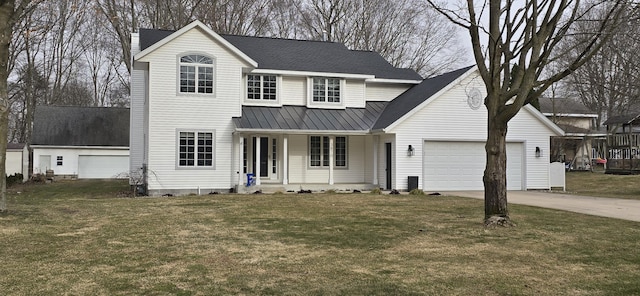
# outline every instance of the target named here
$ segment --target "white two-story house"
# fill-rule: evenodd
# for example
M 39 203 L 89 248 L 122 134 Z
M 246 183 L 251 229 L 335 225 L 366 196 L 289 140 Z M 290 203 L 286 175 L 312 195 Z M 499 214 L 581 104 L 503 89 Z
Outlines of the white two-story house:
M 133 63 L 131 101 L 130 163 L 132 175 L 141 176 L 150 195 L 200 193 L 233 190 L 248 192 L 264 188 L 276 190 L 366 189 L 376 187 L 405 190 L 415 187 L 429 191 L 452 190 L 481 190 L 486 132 L 486 111 L 483 104 L 484 87 L 475 67 L 468 67 L 425 80 L 412 70 L 395 68 L 375 52 L 350 50 L 340 43 L 224 35 L 217 34 L 200 22 L 196 21 L 177 31 L 145 30 L 132 34 Z M 511 121 L 507 138 L 509 190 L 549 189 L 549 137 L 562 134 L 560 129 L 531 106 L 526 107 Z

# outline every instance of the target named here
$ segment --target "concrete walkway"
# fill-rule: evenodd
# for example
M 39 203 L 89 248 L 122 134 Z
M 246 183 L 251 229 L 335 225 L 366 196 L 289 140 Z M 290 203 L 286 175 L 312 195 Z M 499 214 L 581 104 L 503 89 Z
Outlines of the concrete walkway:
M 587 214 L 591 215 L 621 219 L 640 222 L 640 200 L 635 200 L 607 198 L 580 196 L 566 194 L 529 191 L 509 191 L 507 195 L 508 203 L 513 204 L 519 204 L 567 211 Z M 484 195 L 483 191 L 458 191 L 454 192 L 440 192 L 441 194 L 449 196 L 456 196 L 483 199 Z

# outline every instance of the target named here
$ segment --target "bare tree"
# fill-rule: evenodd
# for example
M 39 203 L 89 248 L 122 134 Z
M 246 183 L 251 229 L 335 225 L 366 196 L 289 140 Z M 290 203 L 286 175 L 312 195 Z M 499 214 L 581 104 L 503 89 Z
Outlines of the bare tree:
M 599 114 L 597 125 L 600 126 L 601 122 L 610 117 L 626 113 L 632 110 L 640 110 L 640 60 L 640 55 L 637 54 L 637 50 L 640 46 L 640 8 L 625 11 L 622 21 L 624 25 L 613 31 L 609 42 L 592 58 L 591 62 L 578 69 L 574 73 L 563 80 L 565 87 L 588 107 Z M 575 39 L 567 40 L 565 47 L 574 48 L 573 43 L 580 43 L 584 32 L 594 31 L 593 24 L 585 23 L 576 29 Z M 607 12 L 602 9 L 592 12 L 596 15 L 601 15 Z M 565 64 L 567 59 L 573 57 L 569 54 L 568 58 L 558 61 Z
M 32 9 L 40 1 L 24 1 L 7 0 L 0 2 L 0 212 L 7 211 L 6 198 L 6 174 L 5 170 L 6 164 L 6 153 L 8 133 L 8 116 L 10 108 L 10 102 L 8 92 L 9 63 L 11 54 L 10 51 L 14 27 L 20 20 L 24 16 L 24 12 Z
M 623 0 L 611 1 L 584 2 L 577 0 L 531 0 L 526 2 L 511 0 L 490 0 L 479 4 L 472 0 L 467 0 L 466 11 L 451 9 L 438 5 L 432 0 L 427 1 L 452 21 L 468 30 L 471 39 L 473 51 L 480 75 L 485 85 L 487 94 L 484 103 L 488 112 L 486 151 L 486 167 L 483 175 L 485 208 L 485 225 L 512 225 L 507 206 L 506 177 L 506 144 L 507 124 L 520 110 L 524 105 L 533 102 L 554 83 L 574 72 L 588 61 L 608 40 L 628 2 Z M 594 31 L 586 33 L 581 43 L 574 45 L 577 53 L 563 68 L 556 71 L 545 71 L 558 55 L 559 44 L 573 33 L 576 25 L 582 22 L 590 22 L 597 24 Z M 602 18 L 592 19 L 589 12 L 600 7 L 606 9 Z M 488 27 L 483 26 L 483 14 L 488 12 Z M 485 35 L 488 40 L 484 45 L 481 35 Z
M 461 66 L 466 62 L 463 52 L 457 41 L 457 29 L 453 24 L 446 22 L 444 18 L 430 7 L 415 0 L 372 0 L 368 1 L 352 0 L 310 0 L 301 2 L 295 7 L 300 10 L 302 34 L 310 39 L 342 42 L 351 49 L 364 50 L 369 50 L 378 52 L 394 66 L 399 67 L 411 68 L 426 77 L 441 73 L 446 70 Z

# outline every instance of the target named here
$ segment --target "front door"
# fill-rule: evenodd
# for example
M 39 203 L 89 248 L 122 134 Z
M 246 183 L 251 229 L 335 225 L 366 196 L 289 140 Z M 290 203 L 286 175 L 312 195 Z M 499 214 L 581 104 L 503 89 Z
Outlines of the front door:
M 386 171 L 386 189 L 392 189 L 392 144 L 390 143 L 385 143 L 386 166 L 385 173 Z
M 260 177 L 268 177 L 269 175 L 268 167 L 269 159 L 269 137 L 261 137 L 258 144 L 257 137 L 253 137 L 253 163 L 254 171 L 255 173 L 257 155 L 256 154 L 256 149 L 257 145 L 260 145 Z

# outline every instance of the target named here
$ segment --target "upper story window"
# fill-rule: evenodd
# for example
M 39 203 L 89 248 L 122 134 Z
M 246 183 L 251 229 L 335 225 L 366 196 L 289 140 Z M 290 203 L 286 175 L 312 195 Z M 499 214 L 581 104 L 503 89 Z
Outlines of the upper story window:
M 254 100 L 277 100 L 276 90 L 277 82 L 277 77 L 274 75 L 247 75 L 247 99 Z
M 313 102 L 319 102 L 340 103 L 341 95 L 341 91 L 340 86 L 341 82 L 339 78 L 331 78 L 315 77 L 312 79 L 313 81 L 312 98 Z
M 213 60 L 207 56 L 199 55 L 187 55 L 180 57 L 180 93 L 192 93 L 213 94 L 213 79 L 214 73 Z

